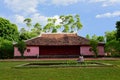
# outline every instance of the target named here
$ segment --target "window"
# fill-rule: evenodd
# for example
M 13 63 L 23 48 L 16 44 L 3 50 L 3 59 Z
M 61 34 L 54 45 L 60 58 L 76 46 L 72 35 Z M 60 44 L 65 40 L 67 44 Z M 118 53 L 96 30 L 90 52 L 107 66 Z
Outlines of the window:
M 27 49 L 27 52 L 30 52 L 30 49 Z
M 92 52 L 92 48 L 89 48 L 89 51 Z

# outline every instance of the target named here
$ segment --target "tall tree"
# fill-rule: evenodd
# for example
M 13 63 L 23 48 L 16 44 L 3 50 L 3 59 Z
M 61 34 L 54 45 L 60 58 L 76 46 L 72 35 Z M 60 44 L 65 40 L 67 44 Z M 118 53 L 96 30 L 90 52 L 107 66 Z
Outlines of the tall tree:
M 57 33 L 58 31 L 61 27 L 59 24 L 56 24 L 57 19 L 53 18 L 48 18 L 48 23 L 44 26 L 43 30 L 44 32 L 53 33 Z
M 110 53 L 111 53 L 111 56 L 116 57 L 120 57 L 120 42 L 114 39 L 115 40 L 112 40 L 106 43 L 105 46 L 105 52 Z
M 116 35 L 116 39 L 119 40 L 120 40 L 120 21 L 117 21 L 116 24 L 116 30 L 117 28 L 116 32 L 117 30 Z
M 32 22 L 33 21 L 29 18 L 26 18 L 24 21 L 28 27 L 29 28 L 28 30 L 29 32 L 32 25 L 31 21 Z
M 31 27 L 32 26 L 31 22 L 33 21 L 29 18 L 26 18 L 24 21 L 28 27 Z
M 20 39 L 21 40 L 26 40 L 30 38 L 29 36 L 29 32 L 24 28 L 21 28 L 19 33 Z
M 69 33 L 77 32 L 78 31 L 82 28 L 82 24 L 81 24 L 79 15 L 75 15 L 75 16 L 70 15 L 64 16 L 66 15 L 61 15 L 60 18 L 62 20 L 61 24 L 63 28 L 64 28 L 62 32 Z
M 112 30 L 114 31 L 109 31 L 105 32 L 106 42 L 113 41 L 111 40 L 116 40 L 116 31 Z
M 13 41 L 18 41 L 19 37 L 19 35 L 18 30 L 16 25 L 12 23 L 8 20 L 4 18 L 1 18 L 0 16 L 0 37 L 1 37 L 8 40 Z
M 41 31 L 42 33 L 42 28 L 40 24 L 38 23 L 34 23 L 36 24 L 32 26 L 32 20 L 30 18 L 26 18 L 24 21 L 29 29 L 27 31 L 26 28 L 21 28 L 20 33 L 20 40 L 26 40 L 37 36 L 40 35 Z
M 41 34 L 42 30 L 42 26 L 38 23 L 37 22 L 34 26 L 33 31 L 34 32 L 39 35 Z

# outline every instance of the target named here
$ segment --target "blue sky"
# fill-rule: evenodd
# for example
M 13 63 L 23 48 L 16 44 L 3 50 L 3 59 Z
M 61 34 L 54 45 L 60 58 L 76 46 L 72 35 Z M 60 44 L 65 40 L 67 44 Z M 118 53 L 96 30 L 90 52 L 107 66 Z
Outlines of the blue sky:
M 33 22 L 33 23 L 38 22 L 40 22 L 43 26 L 46 22 L 48 17 L 49 18 L 57 18 L 59 23 L 59 21 L 58 17 L 61 15 L 75 14 L 79 14 L 80 15 L 81 23 L 83 24 L 83 28 L 77 33 L 82 36 L 86 36 L 86 34 L 90 34 L 91 36 L 95 34 L 99 36 L 104 35 L 104 34 L 106 31 L 110 31 L 115 30 L 115 25 L 116 21 L 120 20 L 120 0 L 0 0 L 0 17 L 3 17 L 8 19 L 12 22 L 18 25 L 19 29 L 22 27 L 26 27 L 25 26 L 23 22 L 24 19 L 30 17 L 28 18 L 32 18 Z

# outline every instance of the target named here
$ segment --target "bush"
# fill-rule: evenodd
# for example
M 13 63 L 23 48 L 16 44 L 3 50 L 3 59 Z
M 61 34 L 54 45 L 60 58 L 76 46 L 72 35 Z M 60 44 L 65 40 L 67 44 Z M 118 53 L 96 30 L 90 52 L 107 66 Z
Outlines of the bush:
M 112 54 L 111 52 L 111 57 L 120 57 L 120 54 L 117 52 L 113 52 Z
M 14 56 L 14 48 L 12 42 L 4 39 L 2 38 L 0 38 L 0 59 L 4 59 L 13 58 Z
M 105 46 L 105 52 L 107 53 L 111 53 L 111 57 L 120 57 L 120 42 L 115 40 L 110 40 L 112 41 L 107 42 Z

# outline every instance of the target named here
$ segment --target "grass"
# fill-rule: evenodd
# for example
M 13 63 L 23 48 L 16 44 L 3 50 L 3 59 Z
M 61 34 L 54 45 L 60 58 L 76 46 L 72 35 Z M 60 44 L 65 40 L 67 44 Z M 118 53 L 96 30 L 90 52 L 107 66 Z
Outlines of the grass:
M 120 60 L 108 61 L 103 61 L 101 60 L 96 62 L 100 62 L 112 64 L 117 65 L 113 67 L 97 67 L 91 68 L 81 67 L 83 68 L 79 67 L 71 67 L 69 68 L 70 67 L 62 68 L 21 68 L 19 69 L 13 68 L 14 66 L 27 63 L 30 63 L 31 61 L 2 61 L 0 63 L 0 80 L 120 80 Z M 47 62 L 45 61 L 37 61 L 38 62 Z M 33 61 L 33 62 L 37 62 L 35 61 Z M 55 61 L 58 62 L 60 61 Z
M 90 61 L 86 61 L 81 63 L 78 63 L 78 62 L 74 60 L 75 61 L 72 60 L 70 61 L 66 61 L 62 62 L 58 61 L 60 62 L 32 62 L 28 63 L 15 66 L 14 68 L 60 68 L 65 67 L 63 68 L 72 67 L 111 67 L 115 66 L 115 65 L 103 63 Z

